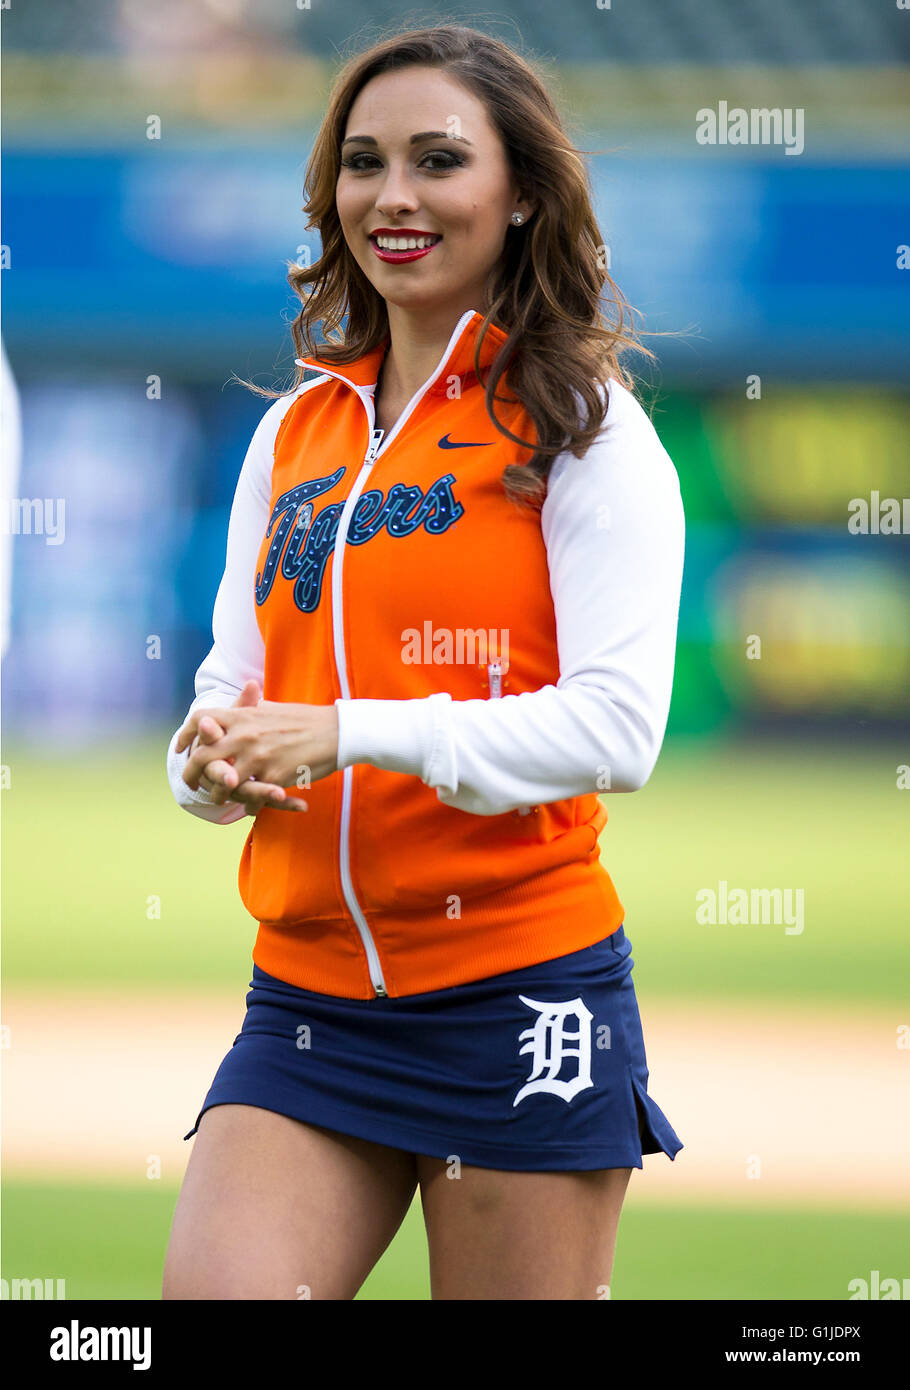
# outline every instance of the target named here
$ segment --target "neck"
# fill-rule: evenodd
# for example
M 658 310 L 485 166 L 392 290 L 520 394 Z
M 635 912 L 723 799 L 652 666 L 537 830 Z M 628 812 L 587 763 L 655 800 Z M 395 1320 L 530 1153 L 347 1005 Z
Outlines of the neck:
M 427 380 L 437 366 L 459 320 L 466 311 L 475 305 L 466 304 L 456 312 L 441 310 L 435 313 L 422 310 L 414 312 L 389 303 L 388 308 L 390 344 L 382 365 L 380 382 L 383 394 L 389 399 L 408 401 Z

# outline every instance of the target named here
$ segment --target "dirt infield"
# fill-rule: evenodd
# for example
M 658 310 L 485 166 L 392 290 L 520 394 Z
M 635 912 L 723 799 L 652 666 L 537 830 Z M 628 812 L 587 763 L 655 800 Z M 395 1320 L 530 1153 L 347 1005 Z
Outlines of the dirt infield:
M 910 1053 L 896 1046 L 898 1020 L 889 1010 L 835 1011 L 739 1003 L 723 1007 L 654 1001 L 641 1005 L 652 1093 L 686 1146 L 672 1163 L 662 1154 L 646 1156 L 643 1170 L 634 1174 L 628 1200 L 642 1203 L 829 1206 L 910 1208 Z M 16 988 L 3 991 L 5 1046 L 2 1055 L 3 1170 L 6 1177 L 160 1180 L 179 1183 L 192 1143 L 184 1143 L 215 1070 L 243 1023 L 243 990 L 229 996 L 134 990 L 88 997 L 70 990 Z

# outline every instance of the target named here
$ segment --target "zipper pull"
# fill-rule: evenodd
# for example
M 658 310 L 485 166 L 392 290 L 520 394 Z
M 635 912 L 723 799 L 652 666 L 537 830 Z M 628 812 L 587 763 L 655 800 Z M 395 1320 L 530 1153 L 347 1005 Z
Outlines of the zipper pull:
M 369 445 L 363 461 L 365 463 L 372 462 L 379 448 L 385 431 L 378 427 L 372 430 Z
M 497 659 L 487 665 L 490 693 L 489 698 L 501 698 L 502 692 L 502 667 L 501 660 Z M 529 807 L 520 807 L 515 811 L 519 816 L 524 816 L 530 813 L 533 808 Z

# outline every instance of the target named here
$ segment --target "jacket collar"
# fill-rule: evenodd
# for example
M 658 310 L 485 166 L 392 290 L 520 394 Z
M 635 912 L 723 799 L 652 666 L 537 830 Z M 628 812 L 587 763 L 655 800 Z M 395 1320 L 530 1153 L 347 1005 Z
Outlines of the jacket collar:
M 474 379 L 473 360 L 475 344 L 484 316 L 479 310 L 469 310 L 464 313 L 455 328 L 439 362 L 428 380 L 432 383 L 426 387 L 426 394 L 438 394 L 447 392 L 450 376 Z M 313 370 L 324 370 L 346 381 L 357 389 L 371 391 L 375 390 L 380 367 L 390 342 L 390 334 L 386 333 L 382 342 L 353 362 L 341 364 L 326 361 L 316 356 L 295 359 L 297 364 Z M 490 366 L 508 335 L 502 328 L 491 322 L 484 336 L 479 358 L 481 368 L 485 370 Z

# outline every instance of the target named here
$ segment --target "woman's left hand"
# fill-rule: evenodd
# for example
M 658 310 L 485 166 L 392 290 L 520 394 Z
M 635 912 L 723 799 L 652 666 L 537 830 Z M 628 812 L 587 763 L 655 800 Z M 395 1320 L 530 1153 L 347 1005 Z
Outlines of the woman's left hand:
M 200 775 L 205 774 L 213 784 L 212 798 L 218 805 L 229 799 L 232 790 L 250 778 L 284 788 L 305 786 L 337 771 L 338 727 L 337 711 L 334 705 L 310 705 L 262 700 L 254 706 L 202 709 L 194 712 L 180 730 L 176 744 L 177 753 L 191 745 L 202 721 L 209 717 L 225 730 L 224 736 L 212 742 L 200 743 L 190 755 L 182 779 L 193 789 L 198 789 Z M 229 757 L 232 763 L 208 774 L 206 770 L 210 762 L 225 764 Z

